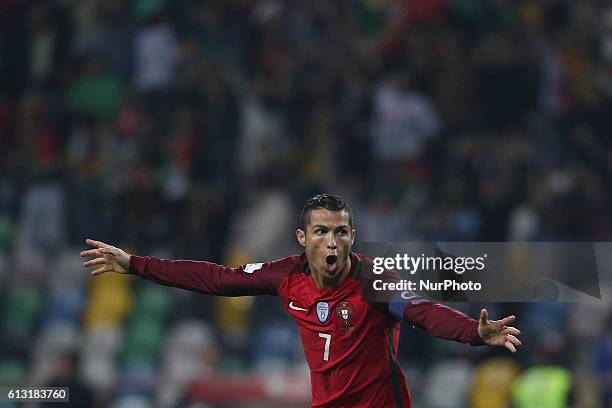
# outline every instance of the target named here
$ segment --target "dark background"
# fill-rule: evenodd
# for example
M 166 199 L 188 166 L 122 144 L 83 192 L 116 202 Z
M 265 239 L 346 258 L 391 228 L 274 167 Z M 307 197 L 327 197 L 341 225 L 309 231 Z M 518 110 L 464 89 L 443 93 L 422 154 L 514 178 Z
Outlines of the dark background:
M 193 379 L 226 373 L 251 384 L 279 373 L 307 374 L 296 330 L 274 298 L 223 299 L 201 296 L 120 276 L 89 278 L 78 257 L 86 237 L 103 240 L 137 254 L 209 260 L 234 266 L 290 255 L 299 250 L 293 236 L 304 199 L 316 192 L 340 194 L 353 205 L 358 239 L 365 241 L 611 241 L 612 233 L 612 8 L 606 1 L 348 0 L 189 1 L 185 0 L 0 0 L 0 384 L 72 384 L 73 395 L 101 406 L 196 406 L 188 385 Z M 612 407 L 612 334 L 609 280 L 602 277 L 602 302 L 487 304 L 492 317 L 516 313 L 525 344 L 519 354 L 442 342 L 405 327 L 399 351 L 417 407 L 506 407 L 521 394 L 510 385 L 530 368 L 553 362 L 573 379 L 572 407 Z M 459 305 L 475 318 L 483 304 Z M 298 383 L 308 397 L 307 380 Z M 226 395 L 240 398 L 229 386 Z

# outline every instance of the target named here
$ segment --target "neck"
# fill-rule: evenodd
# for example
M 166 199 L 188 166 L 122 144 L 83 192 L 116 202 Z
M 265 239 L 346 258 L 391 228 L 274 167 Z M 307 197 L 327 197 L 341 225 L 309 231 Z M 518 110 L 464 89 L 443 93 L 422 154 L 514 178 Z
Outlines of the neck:
M 330 278 L 324 276 L 323 274 L 312 271 L 311 275 L 314 282 L 317 287 L 322 290 L 329 289 L 337 286 L 346 279 L 350 271 L 351 267 L 351 260 L 349 256 L 345 265 L 343 269 L 336 277 Z

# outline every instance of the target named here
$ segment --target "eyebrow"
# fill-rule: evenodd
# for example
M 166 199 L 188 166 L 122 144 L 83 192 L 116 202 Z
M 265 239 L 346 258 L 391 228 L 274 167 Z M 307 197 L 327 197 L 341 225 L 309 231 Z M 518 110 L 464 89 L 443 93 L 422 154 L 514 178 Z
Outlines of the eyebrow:
M 318 225 L 314 225 L 311 227 L 312 229 L 319 228 L 330 229 L 330 227 L 329 226 L 317 224 Z M 336 230 L 342 228 L 349 228 L 348 224 L 343 224 L 341 225 L 340 225 L 335 228 Z

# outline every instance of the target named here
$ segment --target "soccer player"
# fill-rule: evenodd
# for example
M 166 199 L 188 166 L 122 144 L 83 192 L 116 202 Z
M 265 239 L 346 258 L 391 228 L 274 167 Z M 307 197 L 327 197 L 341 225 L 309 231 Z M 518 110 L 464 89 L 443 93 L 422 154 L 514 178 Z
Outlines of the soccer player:
M 99 266 L 91 275 L 108 272 L 131 273 L 159 283 L 202 293 L 226 296 L 259 295 L 274 295 L 279 297 L 284 308 L 297 323 L 311 375 L 312 407 L 411 407 L 411 399 L 404 375 L 397 360 L 400 320 L 421 328 L 431 335 L 474 345 L 504 346 L 514 353 L 521 344 L 518 329 L 508 326 L 516 317 L 511 316 L 495 321 L 489 320 L 485 308 L 477 321 L 454 309 L 428 301 L 414 294 L 404 301 L 395 299 L 385 302 L 364 301 L 368 274 L 363 272 L 372 261 L 351 251 L 356 234 L 349 204 L 339 197 L 324 194 L 315 196 L 307 201 L 300 215 L 301 226 L 296 232 L 297 240 L 304 249 L 302 254 L 264 263 L 251 263 L 236 269 L 204 261 L 169 260 L 131 255 L 119 248 L 89 238 L 86 243 L 96 248 L 81 252 L 82 257 L 96 257 L 83 263 L 84 267 Z

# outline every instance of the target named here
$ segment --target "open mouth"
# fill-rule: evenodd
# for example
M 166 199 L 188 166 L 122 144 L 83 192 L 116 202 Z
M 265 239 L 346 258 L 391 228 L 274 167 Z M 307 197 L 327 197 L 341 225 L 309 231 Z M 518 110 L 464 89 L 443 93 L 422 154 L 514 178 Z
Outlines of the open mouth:
M 337 265 L 337 255 L 328 255 L 325 259 L 326 265 L 326 269 L 328 272 L 332 272 L 336 269 Z

